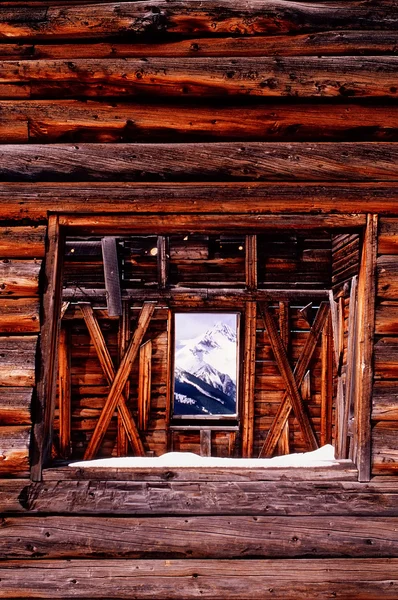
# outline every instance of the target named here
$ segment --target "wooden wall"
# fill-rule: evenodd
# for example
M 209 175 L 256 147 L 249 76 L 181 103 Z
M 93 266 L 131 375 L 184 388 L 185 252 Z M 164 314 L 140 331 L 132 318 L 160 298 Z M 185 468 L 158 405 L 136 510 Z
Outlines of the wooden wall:
M 0 2 L 0 494 L 0 558 L 0 598 L 72 598 L 206 599 L 321 598 L 368 599 L 397 598 L 398 462 L 398 290 L 397 83 L 398 17 L 394 0 L 292 2 L 288 0 L 193 2 L 118 2 L 76 0 L 61 4 L 48 0 L 21 2 Z M 293 214 L 347 228 L 362 226 L 357 215 L 379 214 L 378 275 L 372 425 L 373 482 L 359 483 L 349 469 L 333 475 L 277 473 L 277 480 L 262 481 L 256 473 L 182 473 L 170 470 L 155 474 L 99 474 L 88 479 L 73 470 L 68 481 L 57 470 L 45 472 L 45 482 L 29 482 L 28 445 L 32 419 L 38 420 L 34 373 L 41 357 L 35 352 L 46 281 L 40 271 L 48 214 L 55 211 L 72 214 L 142 212 L 146 217 L 164 211 L 169 222 L 174 214 L 194 214 L 220 215 L 238 228 L 242 218 L 267 219 L 288 228 Z M 352 255 L 333 272 L 337 288 L 350 273 Z M 76 323 L 71 336 L 81 336 Z

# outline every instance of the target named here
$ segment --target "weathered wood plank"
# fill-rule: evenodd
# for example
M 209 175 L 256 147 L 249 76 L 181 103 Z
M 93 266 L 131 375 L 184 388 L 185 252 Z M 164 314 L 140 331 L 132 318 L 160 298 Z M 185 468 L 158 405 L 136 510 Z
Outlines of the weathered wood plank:
M 41 266 L 41 261 L 11 260 L 6 258 L 0 261 L 0 297 L 32 297 L 38 295 L 39 287 L 39 274 Z
M 376 334 L 381 335 L 398 335 L 398 302 L 386 301 L 388 302 L 381 302 L 378 306 L 376 310 Z
M 289 35 L 221 37 L 213 38 L 206 31 L 206 36 L 172 41 L 152 41 L 148 44 L 139 39 L 133 44 L 105 42 L 95 42 L 88 44 L 75 43 L 45 44 L 35 43 L 18 44 L 4 43 L 0 44 L 0 60 L 59 59 L 96 58 L 117 58 L 166 57 L 200 57 L 217 56 L 221 57 L 252 56 L 289 56 L 366 55 L 392 54 L 396 52 L 398 41 L 398 34 L 394 31 L 358 31 L 340 31 L 325 31 L 308 34 Z
M 327 517 L 340 515 L 375 516 L 379 517 L 398 516 L 398 489 L 396 480 L 384 483 L 332 482 L 307 482 L 289 481 L 285 478 L 274 482 L 234 482 L 188 481 L 179 483 L 167 481 L 162 482 L 94 481 L 57 481 L 15 486 L 2 485 L 0 489 L 0 507 L 3 512 L 41 512 L 95 515 L 110 513 L 117 515 L 210 515 L 299 516 L 323 515 Z
M 393 299 L 398 299 L 398 261 L 396 255 L 383 255 L 378 257 L 377 262 L 377 293 L 380 298 Z
M 139 356 L 139 370 L 138 393 L 138 404 L 139 426 L 142 431 L 147 431 L 150 414 L 151 402 L 151 390 L 152 376 L 151 372 L 152 358 L 152 340 L 148 340 L 140 347 Z
M 398 151 L 394 143 L 373 142 L 315 143 L 250 142 L 244 143 L 229 143 L 143 144 L 106 144 L 10 145 L 0 146 L 0 181 L 53 181 L 94 180 L 99 181 L 166 180 L 206 179 L 269 180 L 344 181 L 398 180 Z
M 397 69 L 398 59 L 394 56 L 376 56 L 370 57 L 238 57 L 233 59 L 223 58 L 180 58 L 112 59 L 76 59 L 72 62 L 60 60 L 42 60 L 2 61 L 0 72 L 0 98 L 20 98 L 23 85 L 23 97 L 36 98 L 50 97 L 54 98 L 134 96 L 148 96 L 191 97 L 247 96 L 304 98 L 389 97 L 396 98 L 396 88 L 391 85 L 391 78 Z
M 395 141 L 398 133 L 398 106 L 375 104 L 371 106 L 349 103 L 328 105 L 326 110 L 324 104 L 249 104 L 245 107 L 243 119 L 241 105 L 227 103 L 199 104 L 194 105 L 177 102 L 173 105 L 151 104 L 133 104 L 129 102 L 64 100 L 55 102 L 49 100 L 11 101 L 0 101 L 0 143 L 53 142 L 109 142 L 170 141 L 170 135 L 175 142 L 203 141 L 301 141 Z
M 398 254 L 398 218 L 381 218 L 380 221 L 379 233 L 378 242 L 378 250 L 379 254 L 394 255 Z
M 245 306 L 244 339 L 243 381 L 243 396 L 241 406 L 243 407 L 242 422 L 242 457 L 251 457 L 253 452 L 254 420 L 255 384 L 256 337 L 256 326 L 257 306 L 257 302 L 247 302 Z
M 348 209 L 356 214 L 370 211 L 394 214 L 397 209 L 398 186 L 394 183 L 367 184 L 300 184 L 299 189 L 296 183 L 216 183 L 185 184 L 179 183 L 64 183 L 14 183 L 0 183 L 0 219 L 30 218 L 34 220 L 46 219 L 49 211 L 89 213 L 94 210 L 103 213 L 135 213 L 141 211 L 150 214 L 183 212 L 188 213 L 215 212 L 237 214 L 244 212 L 251 214 L 276 214 L 285 212 L 286 228 L 289 228 L 289 218 L 292 213 L 315 213 L 325 214 L 333 212 L 323 226 L 330 227 L 337 215 L 340 220 Z M 340 227 L 350 226 L 350 219 L 340 221 Z M 351 226 L 355 226 L 355 218 L 351 218 Z M 315 214 L 310 217 L 315 220 L 320 216 Z M 357 225 L 363 225 L 363 220 L 359 219 Z
M 347 600 L 373 600 L 378 597 L 396 599 L 398 559 L 372 559 L 307 559 L 285 560 L 236 560 L 220 559 L 216 561 L 202 560 L 128 560 L 118 559 L 110 562 L 104 559 L 89 560 L 29 561 L 6 561 L 1 564 L 2 596 L 10 598 L 24 597 L 63 598 L 72 596 L 76 598 L 113 598 L 162 599 L 166 597 L 170 599 L 203 598 L 212 599 L 223 597 L 240 600 L 250 597 L 252 600 L 263 599 L 265 589 L 275 598 L 286 600 L 296 600 L 301 598 L 329 596 L 332 589 L 334 595 L 343 597 Z
M 372 413 L 372 419 L 384 421 L 398 421 L 398 381 L 375 381 L 373 391 L 373 395 L 372 400 L 373 404 Z
M 122 316 L 121 284 L 120 281 L 118 256 L 116 238 L 114 237 L 106 237 L 101 240 L 105 284 L 107 299 L 107 309 L 110 316 Z
M 31 427 L 27 426 L 0 426 L 0 476 L 21 476 L 29 474 L 29 444 Z
M 0 531 L 0 559 L 17 559 L 38 558 L 42 559 L 85 558 L 104 556 L 111 558 L 185 558 L 189 559 L 202 558 L 299 558 L 316 554 L 325 557 L 375 558 L 396 556 L 398 548 L 398 517 L 385 518 L 339 517 L 328 518 L 322 517 L 226 517 L 164 517 L 134 518 L 46 516 L 25 518 L 9 516 L 3 519 Z
M 389 2 L 378 2 L 377 6 L 369 2 L 348 5 L 344 2 L 336 2 L 332 5 L 322 3 L 314 6 L 310 3 L 282 1 L 263 2 L 232 3 L 227 0 L 220 0 L 199 6 L 194 2 L 124 2 L 120 5 L 111 2 L 95 5 L 86 4 L 82 6 L 59 6 L 55 5 L 24 8 L 8 6 L 1 16 L 2 39 L 12 42 L 26 38 L 30 40 L 85 39 L 115 36 L 121 37 L 147 33 L 152 35 L 169 33 L 188 34 L 208 34 L 236 33 L 242 35 L 300 33 L 324 31 L 326 23 L 329 30 L 368 30 L 376 29 L 397 30 L 398 20 Z
M 31 423 L 31 405 L 33 388 L 23 387 L 2 387 L 0 394 L 0 425 L 27 425 Z
M 58 396 L 59 418 L 59 449 L 61 458 L 69 458 L 71 447 L 71 402 L 72 398 L 71 391 L 71 338 L 70 331 L 63 322 L 60 331 L 58 353 Z
M 383 337 L 374 345 L 374 361 L 375 379 L 393 379 L 398 380 L 398 337 Z
M 395 475 L 398 473 L 398 422 L 389 421 L 387 422 L 380 422 L 372 429 L 372 473 L 386 475 L 390 474 Z
M 40 328 L 39 315 L 39 298 L 23 298 L 19 299 L 7 298 L 0 298 L 0 333 L 34 333 L 39 332 Z
M 44 256 L 45 248 L 45 242 L 46 226 L 40 226 L 34 227 L 32 226 L 18 226 L 14 227 L 0 227 L 0 258 L 40 258 Z
M 35 360 L 37 341 L 37 336 L 11 336 L 13 337 L 0 336 L 0 387 L 5 386 L 9 388 L 14 386 L 19 388 L 28 387 L 33 387 L 35 382 Z M 7 394 L 3 389 L 0 395 Z M 19 391 L 23 394 L 23 389 Z

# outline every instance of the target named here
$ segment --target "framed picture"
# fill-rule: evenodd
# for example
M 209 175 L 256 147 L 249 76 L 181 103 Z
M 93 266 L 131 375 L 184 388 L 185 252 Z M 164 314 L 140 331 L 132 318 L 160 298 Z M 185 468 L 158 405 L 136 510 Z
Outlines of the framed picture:
M 239 312 L 187 312 L 174 314 L 174 378 L 173 417 L 202 419 L 211 418 L 232 418 L 237 416 L 238 408 L 238 350 Z

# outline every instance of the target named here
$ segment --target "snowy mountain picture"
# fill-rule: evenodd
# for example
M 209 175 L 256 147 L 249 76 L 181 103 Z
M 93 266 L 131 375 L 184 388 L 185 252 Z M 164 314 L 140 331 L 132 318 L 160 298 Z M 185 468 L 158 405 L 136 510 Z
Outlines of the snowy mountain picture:
M 237 411 L 237 355 L 238 347 L 237 343 L 238 313 L 176 313 L 175 318 L 174 395 L 174 416 L 197 417 L 205 418 L 214 415 L 234 415 Z

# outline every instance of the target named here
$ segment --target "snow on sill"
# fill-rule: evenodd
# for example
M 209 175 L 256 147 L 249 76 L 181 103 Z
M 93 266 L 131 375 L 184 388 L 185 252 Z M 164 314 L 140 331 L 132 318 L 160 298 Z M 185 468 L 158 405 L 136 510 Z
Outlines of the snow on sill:
M 117 468 L 121 469 L 128 468 L 212 468 L 275 468 L 287 467 L 298 468 L 332 467 L 340 464 L 340 461 L 334 458 L 334 446 L 326 445 L 321 448 L 312 452 L 292 454 L 270 458 L 258 459 L 202 457 L 193 453 L 177 452 L 170 452 L 158 457 L 123 457 L 93 460 L 70 463 L 68 467 L 82 467 Z

